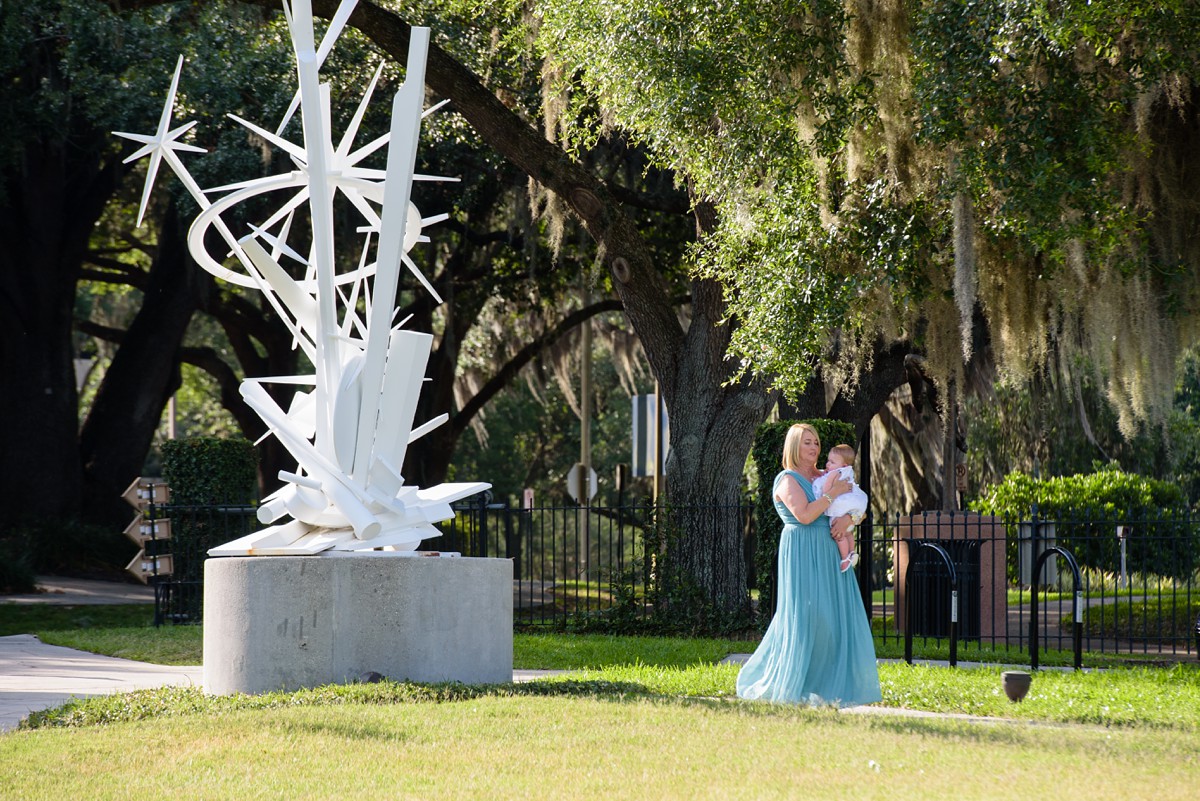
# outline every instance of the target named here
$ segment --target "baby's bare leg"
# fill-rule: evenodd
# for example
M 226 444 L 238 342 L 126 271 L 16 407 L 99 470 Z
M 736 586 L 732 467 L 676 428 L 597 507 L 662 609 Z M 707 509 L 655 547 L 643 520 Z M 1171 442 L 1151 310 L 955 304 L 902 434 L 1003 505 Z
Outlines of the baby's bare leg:
M 840 557 L 844 560 L 854 549 L 854 537 L 852 533 L 848 533 L 836 541 L 838 546 Z

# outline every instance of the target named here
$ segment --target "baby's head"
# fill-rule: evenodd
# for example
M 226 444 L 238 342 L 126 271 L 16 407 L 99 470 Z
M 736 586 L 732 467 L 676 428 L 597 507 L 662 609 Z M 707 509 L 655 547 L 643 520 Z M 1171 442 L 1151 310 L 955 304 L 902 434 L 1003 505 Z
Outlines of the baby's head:
M 835 470 L 844 467 L 854 467 L 855 451 L 850 445 L 844 444 L 839 444 L 832 447 L 829 452 L 825 470 Z

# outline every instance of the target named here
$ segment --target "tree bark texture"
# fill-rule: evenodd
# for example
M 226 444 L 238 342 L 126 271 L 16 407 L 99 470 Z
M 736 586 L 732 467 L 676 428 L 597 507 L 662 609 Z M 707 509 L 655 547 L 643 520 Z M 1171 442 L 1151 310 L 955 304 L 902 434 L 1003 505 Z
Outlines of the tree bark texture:
M 724 360 L 729 333 L 717 323 L 725 317 L 721 288 L 711 281 L 693 281 L 693 320 L 685 333 L 677 317 L 667 287 L 636 224 L 622 209 L 602 181 L 505 106 L 479 79 L 436 44 L 430 45 L 426 81 L 431 89 L 454 102 L 454 106 L 491 147 L 544 187 L 561 197 L 596 243 L 602 260 L 609 267 L 627 319 L 639 336 L 672 421 L 672 451 L 667 465 L 672 503 L 677 509 L 690 504 L 733 505 L 739 502 L 742 470 L 756 427 L 766 417 L 768 392 L 762 385 L 741 383 L 723 387 L 730 371 Z M 685 529 L 679 543 L 681 561 L 706 593 L 725 610 L 737 613 L 745 602 L 745 570 L 740 527 Z M 401 61 L 407 54 L 409 25 L 397 15 L 368 3 L 360 3 L 349 20 L 392 57 Z M 315 0 L 314 11 L 329 16 L 337 7 L 335 0 Z

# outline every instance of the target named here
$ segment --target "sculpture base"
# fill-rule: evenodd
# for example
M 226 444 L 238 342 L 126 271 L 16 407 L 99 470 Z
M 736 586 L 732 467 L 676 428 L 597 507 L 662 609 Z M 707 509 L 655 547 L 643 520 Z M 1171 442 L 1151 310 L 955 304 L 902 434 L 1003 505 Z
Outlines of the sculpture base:
M 426 557 L 390 552 L 361 552 L 302 557 L 285 556 L 212 558 L 205 561 L 203 654 L 205 691 L 212 694 L 256 693 L 352 682 L 372 672 L 391 679 L 423 682 L 506 683 L 512 681 L 512 562 L 500 559 Z

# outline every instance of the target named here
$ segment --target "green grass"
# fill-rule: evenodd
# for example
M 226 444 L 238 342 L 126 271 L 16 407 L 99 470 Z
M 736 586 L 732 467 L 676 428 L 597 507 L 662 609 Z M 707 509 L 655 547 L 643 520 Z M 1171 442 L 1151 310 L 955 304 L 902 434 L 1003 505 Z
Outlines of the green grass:
M 1193 665 L 1086 672 L 1039 670 L 1026 701 L 1013 705 L 1000 691 L 1000 668 L 953 669 L 885 662 L 879 666 L 885 707 L 953 714 L 951 718 L 923 718 L 892 714 L 853 714 L 737 701 L 733 696 L 738 666 L 716 664 L 726 654 L 754 647 L 746 641 L 517 633 L 514 637 L 514 665 L 571 671 L 533 682 L 483 687 L 382 682 L 249 696 L 207 696 L 197 688 L 166 688 L 87 699 L 34 715 L 21 731 L 0 736 L 0 799 L 175 797 L 232 798 L 683 798 L 854 798 L 991 799 L 1020 797 L 1019 787 L 1045 787 L 1069 780 L 1072 795 L 1094 799 L 1139 799 L 1153 786 L 1155 799 L 1192 799 L 1200 753 L 1200 669 Z M 42 638 L 135 650 L 169 637 L 190 640 L 191 665 L 199 661 L 200 628 L 188 626 L 149 628 L 135 608 L 108 608 L 116 628 L 70 628 L 81 619 L 70 611 L 5 614 L 5 626 L 22 625 L 14 617 L 40 622 Z
M 1200 611 L 1200 599 L 1193 600 L 1190 604 L 1184 598 L 1178 599 L 1170 597 L 1148 597 L 1121 601 L 1090 607 L 1083 612 L 1084 634 L 1098 636 L 1132 638 L 1159 638 L 1185 645 L 1195 637 L 1195 627 Z M 1068 616 L 1063 619 L 1065 625 L 1069 625 L 1072 619 Z
M 880 667 L 886 705 L 926 711 L 967 713 L 986 716 L 1013 716 L 1052 721 L 1164 727 L 1200 726 L 1200 667 L 1184 663 L 1169 669 L 1115 667 L 1101 672 L 1040 671 L 1031 696 L 1020 706 L 1011 705 L 1000 691 L 999 674 L 1005 664 L 1013 665 L 1022 654 L 969 645 L 960 650 L 960 661 L 994 663 L 991 667 L 948 669 L 883 661 Z M 567 671 L 571 673 L 501 692 L 567 694 L 585 693 L 710 698 L 733 697 L 738 666 L 718 664 L 728 654 L 753 650 L 754 643 L 744 641 L 570 634 L 515 634 L 514 639 L 514 668 Z M 38 632 L 45 641 L 125 656 L 152 650 L 159 664 L 200 664 L 201 629 L 189 626 L 166 626 L 159 628 L 116 628 Z M 329 687 L 318 694 L 286 695 L 281 703 L 268 695 L 238 702 L 253 705 L 265 703 L 299 704 L 298 699 L 331 699 L 348 690 Z M 184 708 L 223 708 L 228 700 L 206 699 L 198 694 Z M 1070 653 L 1045 651 L 1042 665 L 1070 664 Z M 880 658 L 899 660 L 901 644 L 892 641 L 880 648 Z M 107 709 L 109 704 L 125 704 L 122 700 L 96 699 L 82 703 L 85 709 Z M 932 643 L 917 653 L 918 658 L 945 658 Z M 108 719 L 112 712 L 86 713 L 83 720 Z M 423 691 L 403 684 L 419 696 Z M 137 697 L 155 699 L 153 692 Z M 162 691 L 169 700 L 175 691 Z
M 164 665 L 196 665 L 202 663 L 202 635 L 200 627 L 167 625 L 153 628 L 150 607 L 139 605 L 61 607 L 0 605 L 0 636 L 21 633 L 36 633 L 46 643 L 113 656 Z M 753 651 L 754 641 L 722 639 L 686 639 L 575 634 L 571 635 L 514 634 L 514 667 L 522 669 L 575 669 L 641 661 L 647 664 L 683 666 L 717 661 L 730 653 Z M 1029 664 L 1027 651 L 972 642 L 959 642 L 958 661 L 1014 665 Z M 1084 667 L 1117 667 L 1160 659 L 1157 655 L 1108 654 L 1084 652 Z M 886 640 L 882 635 L 886 620 L 874 619 L 876 654 L 885 659 L 903 659 L 904 639 L 889 631 Z M 915 660 L 948 660 L 949 642 L 917 637 L 914 641 Z M 1073 666 L 1073 651 L 1044 649 L 1039 651 L 1039 663 L 1045 666 Z
M 5 766 L 0 799 L 173 797 L 234 798 L 685 798 L 853 798 L 992 799 L 1020 797 L 1019 787 L 1043 787 L 1068 780 L 1073 798 L 1141 799 L 1152 786 L 1155 799 L 1191 799 L 1200 755 L 1200 671 L 1190 669 L 1038 673 L 1026 701 L 1014 705 L 999 693 L 999 669 L 959 670 L 890 664 L 880 666 L 885 705 L 957 713 L 953 719 L 857 714 L 733 701 L 736 665 L 663 666 L 632 663 L 572 673 L 526 684 L 489 687 L 425 686 L 386 682 L 251 696 L 210 697 L 191 687 L 144 691 L 78 702 L 37 718 L 36 727 L 0 737 L 0 760 Z M 980 724 L 983 716 L 1017 722 Z
M 737 664 L 698 664 L 687 667 L 647 664 L 639 661 L 554 675 L 532 682 L 491 686 L 421 685 L 393 682 L 322 687 L 298 692 L 212 697 L 195 688 L 165 688 L 87 699 L 32 715 L 23 728 L 57 728 L 133 722 L 152 718 L 228 714 L 235 711 L 276 709 L 300 706 L 334 707 L 351 704 L 394 705 L 475 701 L 484 698 L 534 697 L 683 700 L 734 700 Z M 1038 671 L 1024 702 L 1012 704 L 1001 690 L 1000 668 L 954 669 L 886 662 L 879 665 L 884 707 L 989 718 L 1200 732 L 1200 671 L 1193 667 L 1119 669 L 1093 672 Z
M 153 606 L 148 604 L 112 605 L 80 605 L 18 604 L 0 603 L 0 636 L 68 630 L 100 630 L 114 627 L 131 628 L 141 628 L 153 626 Z
M 863 798 L 1010 799 L 1068 785 L 1072 797 L 1103 799 L 1161 799 L 1192 799 L 1200 744 L 1193 731 L 976 725 L 961 721 L 862 716 L 714 699 L 684 699 L 615 694 L 568 696 L 499 693 L 434 701 L 390 702 L 367 695 L 330 704 L 281 704 L 270 709 L 228 706 L 79 729 L 41 729 L 0 737 L 0 759 L 5 767 L 0 797 L 31 800 L 69 798 L 341 799 L 522 798 L 555 799 Z
M 646 664 L 680 668 L 701 664 L 713 664 L 731 653 L 744 652 L 753 648 L 754 643 L 717 639 L 693 639 L 572 634 L 568 635 L 514 634 L 514 666 L 523 669 L 567 669 L 600 668 L 640 662 Z

